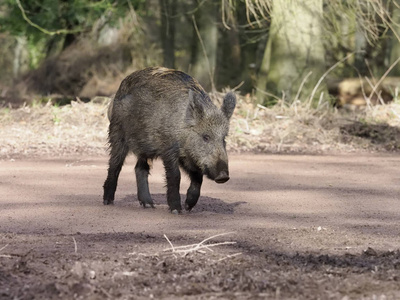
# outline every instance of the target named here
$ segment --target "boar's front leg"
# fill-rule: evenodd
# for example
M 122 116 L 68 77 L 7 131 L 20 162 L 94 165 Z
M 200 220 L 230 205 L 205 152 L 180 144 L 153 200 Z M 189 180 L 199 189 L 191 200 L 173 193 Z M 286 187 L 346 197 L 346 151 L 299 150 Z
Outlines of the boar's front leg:
M 114 200 L 115 193 L 117 186 L 117 181 L 125 159 L 129 149 L 125 142 L 121 138 L 121 141 L 113 142 L 111 143 L 111 147 L 109 163 L 108 174 L 107 178 L 103 186 L 104 190 L 103 199 L 104 206 L 105 205 L 113 204 Z
M 189 175 L 191 182 L 190 186 L 187 191 L 187 195 L 185 203 L 185 209 L 190 212 L 192 208 L 196 205 L 200 195 L 200 191 L 203 179 L 203 175 L 200 169 L 199 171 L 189 172 Z
M 181 213 L 182 210 L 179 190 L 180 186 L 181 175 L 180 173 L 177 155 L 174 155 L 170 153 L 162 156 L 164 167 L 165 167 L 167 186 L 167 201 L 171 212 L 174 213 L 176 212 Z
M 147 204 L 153 208 L 154 208 L 154 204 L 151 197 L 149 190 L 148 181 L 148 177 L 150 168 L 147 162 L 147 159 L 143 157 L 138 157 L 138 160 L 135 167 L 135 171 L 137 184 L 137 192 L 139 203 L 145 208 Z

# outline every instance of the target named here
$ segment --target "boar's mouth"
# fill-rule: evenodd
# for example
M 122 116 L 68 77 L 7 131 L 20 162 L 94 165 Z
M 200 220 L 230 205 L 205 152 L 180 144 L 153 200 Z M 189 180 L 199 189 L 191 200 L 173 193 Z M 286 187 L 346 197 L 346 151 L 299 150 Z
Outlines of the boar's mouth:
M 218 176 L 214 179 L 216 183 L 222 184 L 223 183 L 227 182 L 229 180 L 229 176 L 227 171 L 223 171 L 221 172 L 220 172 Z
M 210 172 L 210 168 L 209 170 L 206 166 L 205 170 L 205 174 L 209 179 L 213 180 L 217 183 L 221 184 L 226 182 L 230 179 L 229 174 L 230 173 L 226 170 L 220 171 L 216 176 L 214 172 Z

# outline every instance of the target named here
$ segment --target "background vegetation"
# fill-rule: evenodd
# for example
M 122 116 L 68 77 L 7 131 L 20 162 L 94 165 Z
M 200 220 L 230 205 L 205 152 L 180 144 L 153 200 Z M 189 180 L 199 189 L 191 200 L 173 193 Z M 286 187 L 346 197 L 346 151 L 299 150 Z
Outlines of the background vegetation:
M 29 155 L 46 153 L 53 155 L 75 152 L 106 153 L 107 120 L 105 114 L 109 97 L 116 92 L 122 79 L 132 71 L 149 66 L 161 65 L 185 71 L 197 78 L 217 103 L 226 89 L 235 89 L 240 97 L 232 122 L 229 146 L 231 151 L 318 153 L 365 150 L 370 151 L 396 151 L 400 149 L 400 105 L 398 97 L 400 82 L 400 4 L 394 0 L 217 0 L 99 0 L 3 0 L 0 5 L 0 83 L 0 99 L 4 108 L 0 109 L 0 156 Z M 51 100 L 54 105 L 40 105 Z M 333 106 L 348 108 L 339 110 Z M 15 110 L 8 107 L 22 107 Z
M 161 65 L 186 71 L 196 77 L 207 90 L 220 90 L 226 87 L 236 87 L 243 94 L 256 95 L 255 102 L 263 104 L 274 104 L 280 98 L 289 103 L 296 101 L 318 101 L 320 97 L 328 99 L 328 88 L 333 95 L 338 90 L 334 80 L 350 77 L 369 77 L 374 85 L 383 76 L 399 76 L 400 67 L 397 63 L 400 55 L 400 7 L 396 0 L 307 0 L 297 1 L 275 0 L 158 0 L 103 0 L 99 1 L 79 0 L 4 0 L 1 5 L 0 23 L 2 48 L 0 55 L 2 96 L 22 97 L 23 92 L 31 91 L 42 95 L 59 94 L 69 97 L 82 96 L 109 95 L 116 91 L 118 81 L 130 71 L 150 65 Z M 18 93 L 10 91 L 9 84 L 24 81 L 17 89 Z M 392 86 L 390 93 L 395 94 L 397 83 Z M 384 74 L 391 67 L 390 73 Z

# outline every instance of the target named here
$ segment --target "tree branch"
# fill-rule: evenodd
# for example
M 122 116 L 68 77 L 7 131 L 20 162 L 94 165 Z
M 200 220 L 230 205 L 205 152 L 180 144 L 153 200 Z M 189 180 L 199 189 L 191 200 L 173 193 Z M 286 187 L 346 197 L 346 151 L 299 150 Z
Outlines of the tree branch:
M 21 11 L 23 17 L 25 21 L 33 27 L 37 28 L 39 30 L 44 33 L 48 35 L 64 34 L 75 33 L 82 31 L 79 29 L 72 30 L 62 29 L 55 31 L 51 31 L 47 30 L 36 24 L 31 21 L 27 16 L 24 9 L 21 4 L 20 1 L 21 0 L 15 0 L 18 6 Z

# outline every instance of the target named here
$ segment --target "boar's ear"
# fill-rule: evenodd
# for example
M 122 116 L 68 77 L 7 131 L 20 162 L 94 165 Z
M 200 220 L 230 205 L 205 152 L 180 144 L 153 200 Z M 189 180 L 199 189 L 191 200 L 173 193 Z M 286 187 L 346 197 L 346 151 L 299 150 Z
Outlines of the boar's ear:
M 223 103 L 221 107 L 221 110 L 227 118 L 228 119 L 230 119 L 232 115 L 236 105 L 236 95 L 233 93 L 235 92 L 230 92 L 226 94 L 223 100 Z
M 198 95 L 191 90 L 189 90 L 189 95 L 188 93 L 189 101 L 186 113 L 186 121 L 193 124 L 193 125 L 197 123 L 197 120 L 201 120 L 203 117 L 205 112 L 204 111 L 204 107 L 202 102 L 201 99 L 199 99 Z

